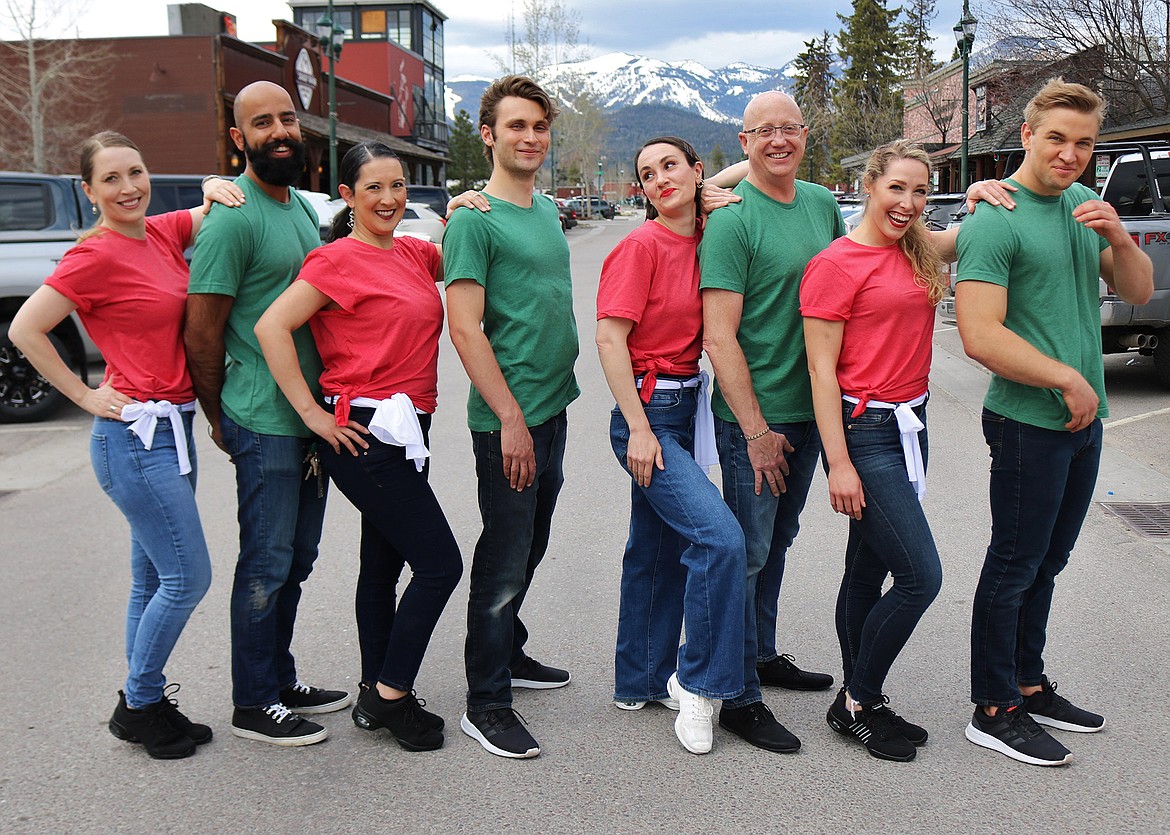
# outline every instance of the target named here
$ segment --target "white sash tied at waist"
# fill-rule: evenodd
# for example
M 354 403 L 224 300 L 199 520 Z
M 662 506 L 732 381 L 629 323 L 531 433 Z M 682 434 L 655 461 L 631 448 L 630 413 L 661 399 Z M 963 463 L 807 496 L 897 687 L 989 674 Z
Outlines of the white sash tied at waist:
M 421 425 L 418 419 L 418 412 L 407 394 L 400 392 L 387 399 L 379 400 L 363 397 L 352 398 L 349 402 L 350 406 L 375 409 L 375 413 L 368 426 L 372 435 L 383 443 L 405 448 L 405 456 L 413 461 L 417 471 L 421 472 L 430 453 L 425 445 Z M 326 401 L 332 403 L 336 398 L 328 397 Z
M 706 370 L 701 370 L 698 376 L 683 380 L 657 378 L 653 382 L 655 389 L 665 391 L 692 388 L 699 388 L 698 394 L 694 428 L 694 460 L 708 473 L 711 467 L 719 463 L 714 430 L 714 421 L 710 398 L 710 376 Z M 637 388 L 642 389 L 644 378 L 638 377 L 635 381 Z
M 195 401 L 177 405 L 165 400 L 159 401 L 151 400 L 144 402 L 132 402 L 122 407 L 121 412 L 122 420 L 130 423 L 129 429 L 142 441 L 146 451 L 151 449 L 158 421 L 161 417 L 169 419 L 175 442 L 180 475 L 187 475 L 192 469 L 187 448 L 187 438 L 181 413 L 195 411 Z
M 873 400 L 869 400 L 865 405 L 869 408 L 892 410 L 898 425 L 909 482 L 914 485 L 918 499 L 922 501 L 926 492 L 926 479 L 921 447 L 918 434 L 925 427 L 912 409 L 926 402 L 929 393 L 925 393 L 911 400 L 897 404 Z M 843 394 L 843 401 L 858 405 L 860 399 Z

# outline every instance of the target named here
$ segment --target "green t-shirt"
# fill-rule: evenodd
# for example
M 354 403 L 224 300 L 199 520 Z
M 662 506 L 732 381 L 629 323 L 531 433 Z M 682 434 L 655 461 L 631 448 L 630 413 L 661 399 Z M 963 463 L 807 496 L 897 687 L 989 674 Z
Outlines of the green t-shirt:
M 492 207 L 489 213 L 460 207 L 451 218 L 442 237 L 445 284 L 464 279 L 472 279 L 485 288 L 485 303 L 483 328 L 508 387 L 522 409 L 528 427 L 542 424 L 565 409 L 580 393 L 572 368 L 580 350 L 573 306 L 568 245 L 559 223 L 558 210 L 552 201 L 534 197 L 532 208 L 524 208 L 486 194 Z M 501 422 L 472 384 L 468 400 L 468 425 L 472 431 L 499 431 Z
M 227 357 L 221 401 L 223 410 L 234 422 L 257 434 L 308 437 L 312 435 L 277 386 L 265 361 L 253 329 L 260 316 L 297 275 L 307 254 L 320 244 L 318 218 L 312 207 L 293 190 L 288 204 L 275 201 L 248 177 L 241 176 L 235 180 L 246 196 L 246 203 L 238 209 L 215 205 L 197 235 L 192 261 L 189 293 L 221 294 L 235 298 L 225 326 L 224 339 Z M 302 372 L 315 396 L 319 396 L 319 378 L 322 366 L 307 323 L 293 334 Z
M 961 226 L 958 241 L 958 281 L 982 281 L 1006 287 L 1008 296 L 1004 326 L 1045 354 L 1079 371 L 1099 395 L 1098 418 L 1109 415 L 1104 384 L 1099 301 L 1100 253 L 1109 245 L 1104 238 L 1073 220 L 1072 209 L 1087 200 L 1097 199 L 1095 192 L 1080 184 L 1074 184 L 1058 196 L 1039 196 L 1012 180 L 1019 189 L 1015 195 L 1016 208 L 1010 212 L 999 207 L 982 204 Z M 1071 417 L 1059 390 L 1027 386 L 994 374 L 984 402 L 987 409 L 1019 422 L 1062 432 Z
M 701 277 L 700 287 L 728 290 L 743 295 L 743 312 L 737 336 L 751 375 L 752 385 L 765 420 L 770 423 L 814 420 L 811 391 L 799 303 L 799 287 L 808 262 L 846 231 L 840 210 L 829 190 L 797 179 L 795 199 L 790 203 L 778 202 L 744 180 L 734 190 L 743 200 L 710 213 L 699 250 Z M 716 381 L 712 402 L 714 414 L 727 421 L 736 421 Z

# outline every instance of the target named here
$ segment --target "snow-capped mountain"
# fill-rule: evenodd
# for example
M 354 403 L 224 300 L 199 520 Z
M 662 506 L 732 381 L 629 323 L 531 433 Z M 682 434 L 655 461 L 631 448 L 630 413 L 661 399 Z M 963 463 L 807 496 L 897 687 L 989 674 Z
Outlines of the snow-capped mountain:
M 655 104 L 690 112 L 708 121 L 729 124 L 738 123 L 748 99 L 760 92 L 778 89 L 789 90 L 791 86 L 790 67 L 771 68 L 735 63 L 714 71 L 695 61 L 665 61 L 623 53 L 611 53 L 597 58 L 546 68 L 538 79 L 562 100 L 571 100 L 583 85 L 605 109 L 611 112 L 640 105 Z M 457 109 L 465 109 L 474 116 L 479 97 L 491 78 L 461 76 L 447 80 L 447 115 L 452 120 Z

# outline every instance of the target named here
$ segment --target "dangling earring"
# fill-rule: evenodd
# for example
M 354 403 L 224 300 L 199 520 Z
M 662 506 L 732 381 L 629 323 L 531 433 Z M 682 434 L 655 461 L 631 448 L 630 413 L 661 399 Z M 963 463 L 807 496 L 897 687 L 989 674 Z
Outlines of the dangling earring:
M 704 178 L 700 177 L 697 182 L 697 190 L 701 191 L 703 189 L 705 182 Z
M 351 207 L 347 221 L 347 225 L 350 230 L 354 229 L 355 222 L 353 209 Z
M 98 215 L 98 209 L 96 205 L 97 204 L 91 204 L 91 211 L 94 216 Z

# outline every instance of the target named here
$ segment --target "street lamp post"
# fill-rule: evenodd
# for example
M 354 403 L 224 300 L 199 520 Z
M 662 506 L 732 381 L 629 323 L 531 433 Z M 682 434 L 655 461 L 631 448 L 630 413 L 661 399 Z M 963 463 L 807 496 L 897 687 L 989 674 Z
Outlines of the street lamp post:
M 964 0 L 962 18 L 953 28 L 957 43 L 963 62 L 963 81 L 961 105 L 961 151 L 960 190 L 965 192 L 969 184 L 968 156 L 969 144 L 969 81 L 970 57 L 978 22 L 970 12 L 968 0 Z
M 330 58 L 328 84 L 330 196 L 335 199 L 338 194 L 337 115 L 335 77 L 335 67 L 341 52 L 345 29 L 335 24 L 333 0 L 328 0 L 326 16 L 318 20 L 316 29 L 324 51 Z

